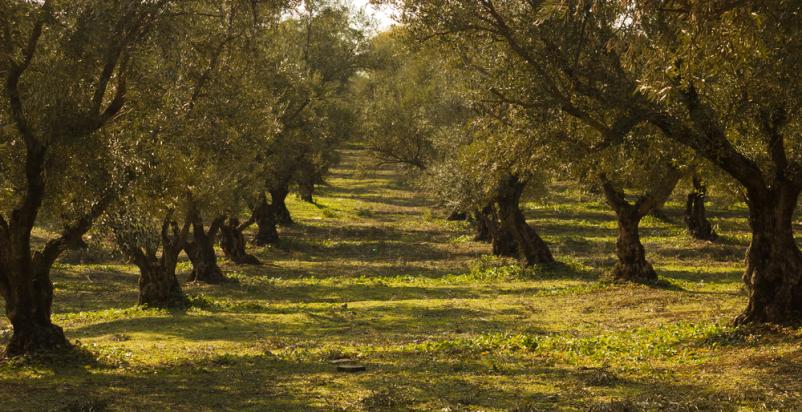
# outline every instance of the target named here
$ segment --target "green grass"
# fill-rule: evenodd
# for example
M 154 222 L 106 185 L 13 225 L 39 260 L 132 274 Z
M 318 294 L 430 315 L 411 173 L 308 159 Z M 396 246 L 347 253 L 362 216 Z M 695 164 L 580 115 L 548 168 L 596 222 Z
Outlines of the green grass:
M 364 153 L 350 149 L 313 206 L 290 198 L 289 206 L 297 225 L 281 228 L 282 244 L 251 251 L 265 263 L 258 267 L 240 267 L 221 262 L 232 282 L 221 286 L 184 285 L 192 306 L 186 313 L 136 308 L 136 269 L 125 262 L 110 260 L 106 251 L 67 256 L 53 271 L 56 292 L 54 318 L 78 349 L 66 359 L 13 360 L 0 364 L 0 410 L 305 410 L 435 410 L 439 411 L 618 410 L 802 410 L 802 329 L 771 327 L 735 328 L 729 324 L 747 302 L 740 281 L 743 254 L 749 240 L 743 206 L 712 207 L 711 216 L 723 239 L 715 244 L 688 239 L 681 225 L 681 203 L 670 201 L 665 212 L 674 223 L 648 218 L 643 223 L 643 240 L 661 280 L 657 285 L 616 284 L 599 280 L 612 263 L 616 230 L 613 216 L 599 199 L 558 184 L 545 203 L 527 203 L 528 214 L 561 263 L 524 270 L 510 260 L 487 257 L 489 246 L 472 241 L 468 225 L 446 221 L 431 212 L 431 204 L 403 184 L 400 174 L 391 168 L 369 169 L 360 166 Z M 367 365 L 365 373 L 341 374 L 331 360 L 347 357 Z M 10 326 L 2 319 L 0 339 L 7 340 Z M 190 266 L 181 264 L 183 280 Z

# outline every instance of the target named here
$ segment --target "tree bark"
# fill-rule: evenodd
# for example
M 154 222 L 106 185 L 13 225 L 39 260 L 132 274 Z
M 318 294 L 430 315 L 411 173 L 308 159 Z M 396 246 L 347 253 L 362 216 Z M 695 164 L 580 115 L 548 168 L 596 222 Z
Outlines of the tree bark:
M 519 259 L 527 266 L 538 264 L 554 262 L 554 259 L 547 245 L 538 234 L 526 221 L 520 207 L 520 200 L 523 194 L 526 184 L 513 175 L 500 184 L 497 200 L 501 225 L 506 232 L 510 234 L 516 245 L 516 249 Z
M 277 244 L 279 241 L 279 235 L 276 226 L 276 220 L 274 214 L 274 208 L 266 201 L 266 196 L 262 192 L 257 204 L 253 209 L 253 219 L 256 223 L 258 227 L 257 233 L 254 239 L 254 243 L 259 246 L 263 246 L 269 244 Z
M 184 249 L 192 263 L 193 269 L 188 279 L 191 282 L 200 282 L 212 284 L 218 284 L 227 281 L 227 279 L 218 265 L 214 247 L 219 230 L 225 219 L 225 216 L 218 216 L 211 224 L 208 231 L 204 230 L 204 225 L 200 214 L 198 210 L 194 208 L 189 217 L 193 228 L 190 236 L 184 244 Z
M 634 208 L 620 208 L 616 210 L 618 226 L 618 234 L 616 242 L 616 254 L 618 259 L 611 272 L 613 278 L 617 280 L 628 281 L 653 281 L 657 279 L 657 275 L 652 266 L 646 259 L 645 250 L 640 240 L 639 233 L 639 224 L 642 219 Z
M 314 181 L 310 180 L 306 180 L 298 183 L 299 194 L 301 199 L 305 202 L 315 204 L 314 197 L 315 185 Z
M 6 348 L 6 356 L 17 356 L 32 353 L 52 350 L 69 346 L 62 329 L 51 322 L 51 310 L 53 295 L 53 287 L 49 277 L 49 273 L 38 270 L 32 273 L 16 273 L 15 268 L 6 267 L 0 277 L 8 280 L 0 289 L 6 303 L 6 314 L 12 324 L 13 332 L 11 339 Z
M 26 201 L 26 208 L 15 208 L 10 224 L 0 217 L 0 295 L 4 298 L 6 305 L 6 312 L 14 331 L 6 350 L 6 356 L 15 356 L 37 352 L 52 350 L 69 346 L 62 329 L 51 322 L 51 312 L 53 297 L 53 287 L 50 277 L 50 270 L 57 259 L 65 250 L 77 248 L 84 244 L 82 237 L 89 229 L 94 221 L 103 211 L 113 198 L 108 192 L 87 214 L 67 225 L 59 237 L 49 240 L 39 252 L 31 253 L 30 234 L 39 206 L 34 207 Z M 28 194 L 43 193 L 35 190 Z M 28 181 L 36 183 L 36 178 Z
M 624 192 L 616 188 L 604 175 L 600 175 L 601 185 L 607 201 L 616 214 L 618 226 L 618 235 L 616 243 L 616 254 L 618 259 L 610 273 L 612 278 L 619 281 L 653 281 L 658 278 L 652 266 L 646 259 L 645 250 L 640 240 L 639 227 L 642 218 L 664 203 L 670 195 L 682 175 L 678 170 L 671 168 L 660 181 L 654 183 L 654 187 L 641 196 L 633 203 L 628 202 Z
M 688 194 L 686 205 L 685 220 L 689 233 L 693 238 L 701 240 L 713 241 L 718 238 L 706 216 L 705 204 L 706 194 L 706 187 L 698 177 L 694 175 L 693 180 L 693 191 Z
M 483 217 L 483 221 L 487 224 L 487 229 L 490 235 L 490 241 L 492 248 L 492 255 L 502 257 L 518 257 L 517 245 L 511 233 L 501 224 L 495 204 L 491 203 L 481 210 Z
M 253 223 L 253 219 L 241 224 L 236 217 L 231 217 L 226 224 L 223 224 L 221 228 L 220 244 L 225 255 L 229 260 L 238 265 L 260 265 L 259 260 L 246 252 L 246 242 L 242 231 Z
M 474 241 L 488 242 L 486 243 L 492 242 L 493 237 L 490 228 L 491 223 L 487 221 L 491 218 L 488 216 L 490 212 L 487 207 L 482 210 L 474 212 L 475 221 L 476 229 L 476 234 L 474 238 Z
M 156 256 L 156 250 L 144 251 L 138 248 L 131 248 L 128 252 L 133 258 L 140 271 L 139 288 L 139 305 L 161 308 L 183 308 L 186 304 L 186 300 L 176 276 L 176 268 L 179 255 L 184 246 L 190 225 L 189 218 L 180 230 L 175 222 L 168 214 L 163 223 L 161 233 L 162 252 L 160 257 Z
M 776 188 L 764 194 L 748 193 L 752 239 L 746 258 L 747 268 L 743 277 L 749 294 L 748 306 L 736 320 L 737 324 L 770 322 L 775 323 L 795 323 L 802 317 L 802 254 L 795 240 L 792 227 L 793 214 L 799 197 L 799 189 L 787 184 L 779 184 Z
M 286 205 L 286 199 L 289 193 L 288 185 L 282 185 L 278 187 L 270 189 L 271 199 L 271 206 L 273 210 L 273 215 L 277 224 L 289 225 L 293 223 L 290 212 Z

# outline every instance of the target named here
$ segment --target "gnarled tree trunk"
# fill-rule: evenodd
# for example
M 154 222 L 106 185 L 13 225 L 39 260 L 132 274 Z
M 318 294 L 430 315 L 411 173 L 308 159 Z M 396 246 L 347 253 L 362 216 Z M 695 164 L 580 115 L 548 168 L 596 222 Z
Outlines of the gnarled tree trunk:
M 705 204 L 706 194 L 706 187 L 698 177 L 694 176 L 692 180 L 694 190 L 688 194 L 686 205 L 685 220 L 689 234 L 695 239 L 712 241 L 718 238 L 706 216 Z
M 516 245 L 518 257 L 524 264 L 529 265 L 554 262 L 554 259 L 547 245 L 537 233 L 526 221 L 520 207 L 520 201 L 526 184 L 514 176 L 510 176 L 499 185 L 497 200 L 501 225 L 506 232 L 510 234 Z
M 488 242 L 492 242 L 493 237 L 490 228 L 491 223 L 488 220 L 491 218 L 488 216 L 490 212 L 487 207 L 481 210 L 474 212 L 475 223 L 476 227 L 476 234 L 474 238 L 475 241 Z
M 13 333 L 6 350 L 6 356 L 15 356 L 70 347 L 61 327 L 51 323 L 51 312 L 53 297 L 53 285 L 50 278 L 50 269 L 57 259 L 65 250 L 77 248 L 84 244 L 82 237 L 89 229 L 92 223 L 103 211 L 111 200 L 111 196 L 106 195 L 86 215 L 68 225 L 60 236 L 47 242 L 40 251 L 31 254 L 30 235 L 35 219 L 37 208 L 16 209 L 12 214 L 12 219 L 8 223 L 0 216 L 0 295 L 5 301 L 6 313 L 13 327 Z M 29 175 L 29 182 L 38 183 L 38 179 L 32 179 Z
M 512 235 L 501 223 L 495 205 L 491 203 L 482 209 L 481 213 L 484 217 L 483 219 L 487 226 L 488 231 L 491 237 L 490 241 L 493 255 L 504 257 L 518 257 L 517 245 Z
M 253 209 L 253 215 L 252 219 L 256 222 L 258 228 L 257 233 L 254 239 L 254 244 L 261 246 L 269 244 L 277 244 L 279 241 L 279 237 L 276 226 L 276 221 L 274 213 L 274 208 L 266 201 L 266 196 L 262 193 L 256 205 Z
M 184 246 L 190 225 L 189 219 L 180 230 L 174 220 L 168 214 L 163 223 L 161 233 L 162 255 L 157 257 L 155 249 L 143 250 L 138 247 L 128 247 L 127 253 L 133 257 L 134 262 L 140 270 L 139 287 L 139 305 L 161 308 L 181 308 L 185 306 L 186 300 L 176 276 L 176 269 L 178 257 Z
M 6 349 L 6 356 L 15 356 L 42 351 L 46 351 L 69 346 L 62 329 L 51 322 L 51 309 L 53 294 L 53 288 L 48 271 L 35 270 L 29 266 L 26 273 L 13 265 L 0 268 L 0 277 L 5 280 L 0 287 L 0 291 L 6 303 L 6 313 L 13 327 L 13 333 L 10 341 Z
M 246 264 L 249 265 L 256 265 L 260 264 L 259 260 L 246 252 L 246 242 L 242 231 L 254 222 L 253 218 L 241 224 L 236 217 L 230 217 L 227 223 L 221 226 L 220 244 L 226 257 L 234 263 L 240 265 Z
M 658 278 L 652 266 L 646 259 L 645 250 L 641 242 L 639 234 L 639 225 L 642 218 L 664 203 L 670 195 L 682 175 L 678 170 L 670 168 L 660 181 L 654 183 L 654 187 L 641 196 L 633 203 L 628 202 L 623 191 L 616 188 L 604 175 L 600 175 L 600 179 L 607 202 L 616 214 L 618 226 L 618 235 L 616 243 L 616 254 L 618 259 L 611 271 L 612 278 L 621 281 L 653 281 Z
M 792 227 L 793 214 L 797 204 L 799 189 L 787 184 L 781 185 L 763 194 L 749 193 L 750 224 L 752 231 L 752 240 L 747 253 L 747 268 L 744 275 L 744 279 L 749 295 L 748 305 L 744 312 L 736 319 L 736 323 L 758 323 L 763 322 L 784 323 L 795 322 L 802 318 L 802 254 L 795 240 Z
M 218 284 L 227 281 L 227 279 L 218 265 L 214 246 L 216 242 L 217 234 L 225 219 L 225 216 L 218 216 L 212 223 L 206 232 L 200 213 L 194 207 L 190 215 L 190 219 L 192 226 L 191 236 L 185 241 L 184 249 L 192 263 L 193 269 L 188 279 L 191 282 L 202 282 L 212 284 Z
M 618 280 L 633 281 L 652 281 L 657 279 L 657 275 L 652 266 L 646 259 L 645 250 L 640 240 L 639 233 L 639 224 L 642 218 L 635 208 L 618 208 L 616 212 L 618 224 L 618 234 L 616 242 L 616 254 L 618 259 L 611 272 L 613 277 Z
M 298 187 L 300 199 L 305 202 L 315 204 L 314 198 L 315 184 L 314 180 L 310 178 L 311 179 L 304 179 L 298 182 Z
M 293 223 L 290 212 L 286 205 L 286 199 L 289 193 L 288 184 L 283 184 L 270 189 L 271 201 L 271 206 L 276 223 L 285 225 L 289 225 Z

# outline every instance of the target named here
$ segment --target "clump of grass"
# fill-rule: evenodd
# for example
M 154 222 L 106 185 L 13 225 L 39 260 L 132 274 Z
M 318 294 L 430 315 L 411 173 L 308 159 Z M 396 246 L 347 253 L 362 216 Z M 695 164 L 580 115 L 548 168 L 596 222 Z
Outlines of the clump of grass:
M 362 409 L 366 411 L 387 410 L 395 410 L 404 409 L 403 407 L 412 403 L 414 398 L 407 393 L 408 389 L 396 383 L 389 382 L 385 382 L 380 388 L 371 390 L 369 394 L 360 400 L 360 405 Z
M 51 409 L 51 412 L 104 412 L 108 410 L 108 400 L 99 398 L 91 398 L 87 399 L 80 399 L 71 401 L 59 408 Z
M 538 348 L 540 337 L 531 335 L 498 333 L 499 334 L 485 334 L 472 337 L 426 341 L 421 343 L 408 345 L 405 350 L 416 352 L 432 353 L 457 354 L 479 354 L 493 352 L 506 352 L 531 351 Z
M 126 319 L 142 317 L 165 317 L 170 316 L 170 312 L 164 309 L 152 308 L 137 305 L 125 308 L 112 308 L 95 311 L 87 311 L 72 313 L 62 313 L 54 315 L 55 320 L 60 323 L 78 324 L 104 322 L 121 319 Z

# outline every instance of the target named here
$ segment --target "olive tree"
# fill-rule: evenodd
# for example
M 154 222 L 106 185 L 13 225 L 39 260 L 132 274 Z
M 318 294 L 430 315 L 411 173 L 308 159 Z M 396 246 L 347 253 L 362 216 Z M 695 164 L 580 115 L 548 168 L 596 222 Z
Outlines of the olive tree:
M 104 183 L 110 181 L 100 176 L 108 172 L 114 150 L 109 150 L 115 135 L 103 133 L 121 112 L 132 89 L 137 86 L 141 51 L 153 46 L 157 39 L 149 34 L 173 5 L 171 1 L 111 1 L 101 2 L 45 0 L 41 2 L 3 2 L 0 6 L 0 74 L 3 78 L 3 99 L 0 105 L 3 126 L 1 140 L 4 169 L 2 177 L 4 216 L 0 217 L 0 291 L 6 303 L 6 312 L 15 331 L 6 351 L 7 355 L 18 355 L 68 345 L 62 330 L 51 322 L 52 286 L 49 275 L 51 266 L 64 250 L 76 245 L 113 198 L 114 190 Z M 98 182 L 83 186 L 83 197 L 60 213 L 61 229 L 38 250 L 32 248 L 31 231 L 46 214 L 42 208 L 66 203 L 71 189 L 85 182 Z
M 800 5 L 795 2 L 677 2 L 633 1 L 618 2 L 478 1 L 404 1 L 408 19 L 424 30 L 505 45 L 508 58 L 524 67 L 545 93 L 538 97 L 587 124 L 607 139 L 618 140 L 636 125 L 649 122 L 666 138 L 689 148 L 739 182 L 748 203 L 752 236 L 744 279 L 749 292 L 749 304 L 737 322 L 784 322 L 797 320 L 802 314 L 802 255 L 794 238 L 791 223 L 802 185 L 798 119 L 794 114 L 799 98 L 800 38 Z

